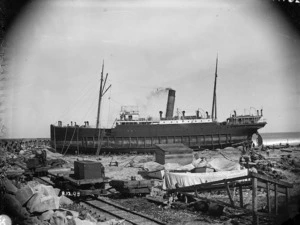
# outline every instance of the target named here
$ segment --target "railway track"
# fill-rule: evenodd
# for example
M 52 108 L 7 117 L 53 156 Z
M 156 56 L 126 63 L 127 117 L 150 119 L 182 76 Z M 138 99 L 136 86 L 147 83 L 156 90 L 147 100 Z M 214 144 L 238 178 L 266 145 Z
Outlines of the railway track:
M 113 219 L 124 220 L 125 225 L 141 225 L 139 224 L 148 225 L 160 225 L 167 224 L 150 216 L 139 212 L 133 211 L 129 209 L 111 201 L 108 199 L 101 197 L 93 197 L 85 200 L 80 200 L 79 204 L 90 211 L 100 215 L 104 216 L 108 219 Z M 39 182 L 46 185 L 50 185 L 55 187 L 55 184 L 51 181 L 49 177 L 45 176 L 46 177 L 35 177 L 34 179 Z
M 160 225 L 167 224 L 163 222 L 145 214 L 134 211 L 131 210 L 115 203 L 101 197 L 99 197 L 92 200 L 84 201 L 80 203 L 85 207 L 90 207 L 102 212 L 106 214 L 108 217 L 117 219 L 124 220 L 125 224 L 128 225 L 141 225 L 139 224 L 148 225 Z
M 34 181 L 35 180 L 42 184 L 46 185 L 50 185 L 54 187 L 55 184 L 50 180 L 50 177 L 46 176 L 42 177 L 34 177 Z

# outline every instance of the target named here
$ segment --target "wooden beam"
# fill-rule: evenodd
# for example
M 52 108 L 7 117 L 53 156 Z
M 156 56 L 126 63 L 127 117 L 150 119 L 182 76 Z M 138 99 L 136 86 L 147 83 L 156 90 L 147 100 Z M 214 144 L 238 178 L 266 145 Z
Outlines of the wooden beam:
M 229 183 L 235 181 L 243 180 L 248 179 L 249 179 L 249 176 L 243 176 L 241 177 L 232 178 L 230 179 L 220 180 L 212 182 L 195 185 L 190 186 L 186 187 L 182 187 L 177 189 L 168 190 L 169 193 L 183 191 L 188 191 L 186 192 L 193 191 L 195 190 L 195 187 L 197 190 L 214 188 L 215 187 L 219 187 L 216 185 L 221 185 L 219 186 L 225 188 L 224 182 L 225 180 Z M 244 185 L 249 185 L 249 182 L 242 182 L 246 184 Z
M 267 183 L 269 183 L 269 190 L 270 190 L 274 191 L 275 189 L 275 184 L 273 184 L 269 182 L 266 183 L 259 180 L 258 181 L 258 187 L 263 188 L 267 189 L 265 188 L 267 188 Z M 285 189 L 287 188 L 277 186 L 277 190 L 279 193 L 286 194 L 286 190 Z
M 202 200 L 209 202 L 213 202 L 224 206 L 230 207 L 235 209 L 245 211 L 243 212 L 250 213 L 251 215 L 252 211 L 253 210 L 243 208 L 238 206 L 237 205 L 233 206 L 231 204 L 218 200 L 213 199 L 209 199 L 205 197 L 199 197 L 201 196 L 195 197 L 194 195 L 186 193 L 180 192 L 177 193 L 181 193 L 181 194 L 189 196 L 193 198 L 198 199 L 197 201 Z M 275 215 L 265 213 L 261 212 L 257 212 L 257 215 L 266 216 L 270 216 L 275 217 Z
M 268 181 L 266 184 L 267 199 L 267 203 L 268 213 L 271 213 L 271 209 L 270 198 L 270 186 Z
M 226 187 L 227 193 L 229 197 L 229 199 L 231 203 L 232 206 L 234 206 L 234 202 L 232 196 L 230 192 L 229 186 L 227 181 L 225 179 L 225 183 L 224 181 Z
M 195 197 L 199 197 L 197 190 L 196 188 L 195 191 Z
M 286 188 L 286 205 L 288 208 L 289 199 L 290 195 L 289 197 L 289 188 Z
M 278 212 L 278 189 L 277 191 L 278 188 L 276 183 L 275 185 L 275 213 L 277 216 Z
M 293 184 L 286 182 L 274 179 L 270 177 L 256 173 L 252 172 L 249 172 L 249 176 L 252 177 L 260 179 L 266 181 L 270 181 L 268 182 L 274 183 L 278 185 L 280 185 L 286 187 L 292 188 L 293 186 Z
M 258 225 L 259 223 L 257 212 L 257 202 L 258 204 L 257 197 L 257 178 L 253 177 L 255 178 L 252 178 L 252 202 L 253 218 L 253 225 Z
M 79 129 L 80 129 L 78 126 L 77 135 L 76 141 L 77 145 L 77 155 L 79 155 Z M 94 147 L 95 147 L 95 146 L 94 145 Z
M 243 186 L 239 185 L 239 191 L 240 203 L 240 207 L 243 207 L 243 192 L 242 187 Z

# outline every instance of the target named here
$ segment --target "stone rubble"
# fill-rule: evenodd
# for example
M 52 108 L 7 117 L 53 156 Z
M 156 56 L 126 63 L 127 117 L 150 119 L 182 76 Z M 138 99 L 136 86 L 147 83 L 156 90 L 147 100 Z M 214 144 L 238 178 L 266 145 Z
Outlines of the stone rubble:
M 65 196 L 59 196 L 60 190 L 47 185 L 41 184 L 36 181 L 26 181 L 24 174 L 27 160 L 33 158 L 43 150 L 47 152 L 47 164 L 60 165 L 66 161 L 61 159 L 62 155 L 58 153 L 52 152 L 52 149 L 46 146 L 33 146 L 30 148 L 19 145 L 19 149 L 11 149 L 10 152 L 0 146 L 0 191 L 3 190 L 0 201 L 4 211 L 13 218 L 14 223 L 19 224 L 30 225 L 34 224 L 43 225 L 49 224 L 54 225 L 96 225 L 100 224 L 107 225 L 114 225 L 121 224 L 122 221 L 112 220 L 101 222 L 94 218 L 92 215 L 88 214 L 83 218 L 79 218 L 79 212 L 67 209 L 63 207 L 74 204 L 72 200 Z
M 91 224 L 96 225 L 121 224 L 122 221 L 113 220 L 109 221 L 103 221 L 87 212 L 83 215 L 80 211 L 75 211 L 71 209 L 75 203 L 70 199 L 65 196 L 59 196 L 60 189 L 58 189 L 31 181 L 27 181 L 22 177 L 26 167 L 26 160 L 35 157 L 35 153 L 45 149 L 47 152 L 47 160 L 53 163 L 58 159 L 63 160 L 61 155 L 57 153 L 53 153 L 51 148 L 34 146 L 31 148 L 23 148 L 18 152 L 8 152 L 0 148 L 0 175 L 5 193 L 2 199 L 5 204 L 6 210 L 12 212 L 16 221 L 25 221 L 21 224 L 49 224 L 53 225 L 64 224 L 68 225 L 73 224 Z M 294 184 L 298 189 L 293 192 L 299 191 L 300 183 L 297 179 L 297 175 L 300 171 L 300 151 L 299 147 L 291 147 L 287 148 L 266 148 L 266 149 L 244 152 L 242 150 L 230 148 L 212 151 L 206 150 L 199 152 L 198 157 L 202 159 L 194 162 L 198 166 L 204 164 L 203 159 L 208 161 L 211 159 L 221 157 L 233 160 L 245 166 L 249 166 L 252 171 L 267 175 L 277 179 L 282 179 L 287 181 L 295 179 Z M 193 204 L 189 201 L 187 203 L 179 197 L 165 196 L 165 192 L 160 189 L 161 182 L 157 181 L 155 187 L 152 192 L 152 197 L 161 199 L 161 202 L 168 202 L 163 206 L 156 206 L 156 209 L 162 211 L 163 216 L 169 210 L 178 210 L 175 212 L 186 211 L 197 212 L 205 222 L 215 222 L 218 224 L 243 224 L 237 213 L 217 203 L 202 201 Z M 146 156 L 120 156 L 116 157 L 112 156 L 111 161 L 115 160 L 119 162 L 119 167 L 110 166 L 103 163 L 106 169 L 106 175 L 113 178 L 128 179 L 133 175 L 139 180 L 144 179 L 136 172 L 158 165 L 152 165 L 151 157 Z M 70 156 L 63 159 L 68 165 L 61 169 L 68 169 L 74 160 L 78 160 L 78 156 Z M 251 209 L 251 194 L 245 193 L 245 208 Z M 210 198 L 222 198 L 227 195 L 224 191 L 220 195 L 212 194 L 204 194 Z M 176 215 L 171 213 L 167 220 L 172 221 L 171 215 Z M 171 168 L 169 164 L 163 167 Z M 260 196 L 265 196 L 261 191 Z M 95 160 L 102 160 L 98 159 L 90 157 Z M 122 170 L 126 167 L 126 171 Z

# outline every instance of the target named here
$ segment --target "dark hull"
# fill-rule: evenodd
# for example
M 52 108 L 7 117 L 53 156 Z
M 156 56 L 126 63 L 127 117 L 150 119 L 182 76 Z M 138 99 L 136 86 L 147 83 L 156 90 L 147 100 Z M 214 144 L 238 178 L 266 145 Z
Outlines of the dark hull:
M 155 144 L 178 143 L 182 143 L 191 148 L 196 150 L 222 148 L 237 145 L 247 141 L 251 142 L 253 134 L 257 133 L 258 129 L 264 127 L 266 123 L 231 125 L 215 122 L 213 123 L 202 123 L 180 124 L 148 125 L 140 125 L 136 124 L 128 125 L 121 125 L 111 129 L 101 129 L 101 153 L 109 153 L 152 152 L 155 148 Z M 94 128 L 76 127 L 60 127 L 51 125 L 51 144 L 58 151 L 64 153 L 76 153 L 95 153 L 98 146 L 98 141 L 99 129 Z

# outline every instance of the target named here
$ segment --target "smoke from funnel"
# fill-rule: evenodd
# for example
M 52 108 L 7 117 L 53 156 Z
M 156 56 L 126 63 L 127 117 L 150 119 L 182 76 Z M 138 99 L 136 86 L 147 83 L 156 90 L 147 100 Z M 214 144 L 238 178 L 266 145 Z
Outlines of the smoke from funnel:
M 170 90 L 173 90 L 170 88 L 164 88 L 160 87 L 151 92 L 149 96 L 146 98 L 149 99 L 153 97 L 157 97 L 161 96 L 161 95 L 166 93 Z
M 140 112 L 146 114 L 142 116 L 151 116 L 157 115 L 158 118 L 157 112 L 162 111 L 166 104 L 165 101 L 166 95 L 167 97 L 168 91 L 172 88 L 168 87 L 158 87 L 149 92 L 147 96 L 146 94 L 146 102 L 145 99 L 140 101 L 136 103 L 141 111 Z

